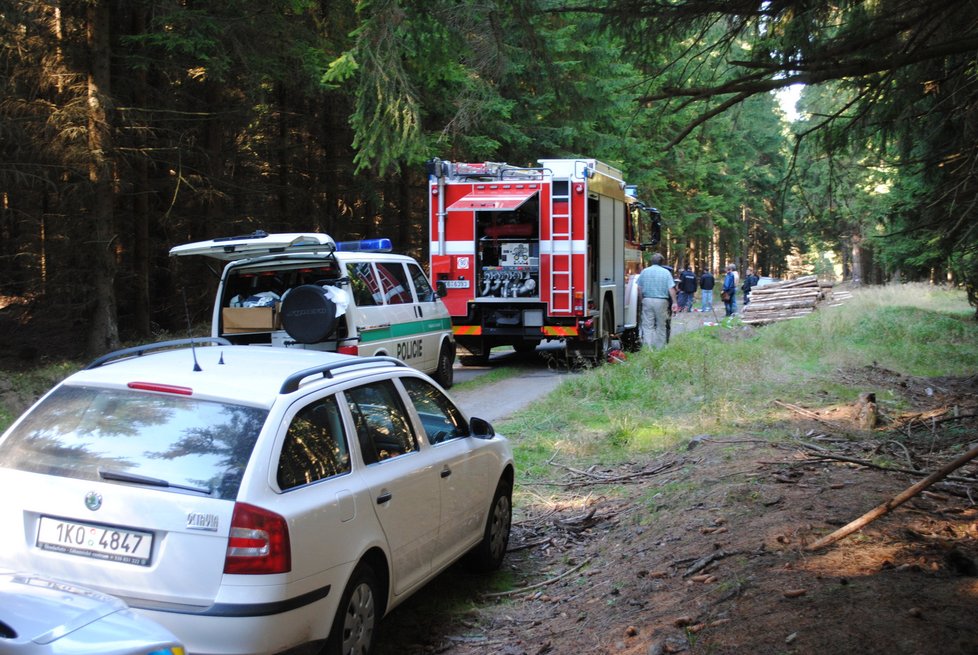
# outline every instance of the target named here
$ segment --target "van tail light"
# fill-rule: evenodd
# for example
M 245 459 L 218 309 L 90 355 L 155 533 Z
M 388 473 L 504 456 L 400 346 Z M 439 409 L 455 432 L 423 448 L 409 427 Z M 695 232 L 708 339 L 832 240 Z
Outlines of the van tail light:
M 236 503 L 232 517 L 224 568 L 224 574 L 272 574 L 289 572 L 291 568 L 291 551 L 288 525 L 284 517 L 264 509 L 244 503 Z
M 359 350 L 357 345 L 340 345 L 337 349 L 337 353 L 356 356 L 360 355 L 359 354 Z

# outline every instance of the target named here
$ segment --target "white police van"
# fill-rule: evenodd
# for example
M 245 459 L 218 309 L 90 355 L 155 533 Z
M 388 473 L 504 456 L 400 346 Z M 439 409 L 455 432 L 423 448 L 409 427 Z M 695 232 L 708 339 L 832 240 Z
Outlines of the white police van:
M 224 337 L 233 343 L 312 349 L 367 356 L 390 355 L 430 375 L 445 388 L 452 386 L 455 347 L 450 314 L 416 260 L 389 252 L 392 244 L 386 239 L 336 243 L 330 236 L 319 233 L 270 234 L 259 230 L 251 235 L 216 239 L 177 246 L 170 250 L 171 256 L 202 255 L 229 262 L 223 270 L 213 312 L 211 337 Z

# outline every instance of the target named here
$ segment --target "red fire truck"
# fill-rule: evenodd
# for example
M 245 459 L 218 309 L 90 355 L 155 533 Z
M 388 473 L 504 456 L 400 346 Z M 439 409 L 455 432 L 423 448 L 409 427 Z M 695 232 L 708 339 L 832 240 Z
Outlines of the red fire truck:
M 638 348 L 638 312 L 633 279 L 642 267 L 641 252 L 659 241 L 659 212 L 639 201 L 619 170 L 593 159 L 540 159 L 538 167 L 520 167 L 496 162 L 462 163 L 431 159 L 427 164 L 430 206 L 430 271 L 433 279 L 448 292 L 443 299 L 451 314 L 456 342 L 471 354 L 460 357 L 463 364 L 484 363 L 493 347 L 511 345 L 518 351 L 529 351 L 545 340 L 563 339 L 568 355 L 602 361 L 616 337 L 626 349 Z

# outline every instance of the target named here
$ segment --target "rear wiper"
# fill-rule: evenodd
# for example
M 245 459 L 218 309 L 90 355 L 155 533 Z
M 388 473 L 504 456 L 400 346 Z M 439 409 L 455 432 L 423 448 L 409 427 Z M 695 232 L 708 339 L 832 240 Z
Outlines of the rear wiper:
M 99 475 L 102 480 L 111 480 L 164 488 L 170 488 L 184 490 L 207 495 L 211 495 L 212 491 L 210 488 L 188 486 L 172 483 L 166 480 L 128 473 L 127 472 L 108 469 L 99 469 Z

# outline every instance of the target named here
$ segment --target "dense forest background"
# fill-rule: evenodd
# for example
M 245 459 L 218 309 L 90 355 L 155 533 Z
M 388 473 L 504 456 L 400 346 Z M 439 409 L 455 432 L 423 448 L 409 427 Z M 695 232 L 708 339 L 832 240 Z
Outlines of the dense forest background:
M 778 276 L 803 268 L 868 284 L 904 279 L 962 284 L 978 307 L 978 225 L 975 220 L 978 158 L 978 8 L 969 0 L 839 0 L 829 3 L 806 0 L 596 0 L 424 0 L 0 0 L 0 306 L 15 304 L 62 318 L 80 347 L 93 353 L 207 318 L 216 277 L 202 263 L 169 261 L 168 248 L 183 242 L 255 231 L 324 231 L 339 239 L 390 236 L 397 249 L 427 261 L 424 165 L 428 158 L 534 165 L 538 158 L 591 156 L 618 166 L 665 218 L 664 249 L 672 263 L 716 270 L 729 260 Z M 773 91 L 804 84 L 797 119 L 784 116 Z

